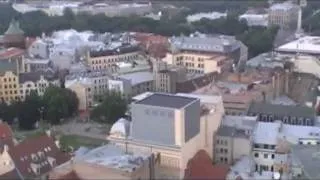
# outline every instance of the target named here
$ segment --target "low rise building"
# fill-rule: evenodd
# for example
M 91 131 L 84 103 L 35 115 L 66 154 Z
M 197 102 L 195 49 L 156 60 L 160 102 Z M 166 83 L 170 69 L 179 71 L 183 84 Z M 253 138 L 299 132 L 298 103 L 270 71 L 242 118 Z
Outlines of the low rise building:
M 60 151 L 56 143 L 53 138 L 46 135 L 41 136 L 27 139 L 12 147 L 4 146 L 4 149 L 0 155 L 1 167 L 0 177 L 10 179 L 21 179 L 48 178 L 50 171 L 56 167 L 69 161 L 71 157 L 67 154 Z
M 92 51 L 88 52 L 87 59 L 88 64 L 91 69 L 94 70 L 100 70 L 117 69 L 117 63 L 122 62 L 132 62 L 136 60 L 139 60 L 140 48 L 136 46 L 129 45 L 125 45 L 114 49 L 108 50 L 96 51 Z
M 188 71 L 196 73 L 209 73 L 216 72 L 220 73 L 224 71 L 230 71 L 234 63 L 235 67 L 242 67 L 245 63 L 247 59 L 247 48 L 242 42 L 238 41 L 233 37 L 229 36 L 210 36 L 202 34 L 196 34 L 189 37 L 180 36 L 169 39 L 170 45 L 170 51 L 163 60 L 169 64 L 177 65 L 186 67 Z
M 249 155 L 250 155 L 251 151 L 252 143 L 250 136 L 251 134 L 244 130 L 238 129 L 236 127 L 226 126 L 221 126 L 218 130 L 216 137 L 215 152 L 215 162 L 218 163 L 227 164 L 231 164 L 237 160 L 239 160 L 242 156 Z
M 51 85 L 58 86 L 60 86 L 60 81 L 57 75 L 58 74 L 49 73 L 43 74 L 45 73 L 37 72 L 31 72 L 27 73 L 20 73 L 19 76 L 19 89 L 20 99 L 23 100 L 24 100 L 26 96 L 30 94 L 31 91 L 35 91 L 38 95 L 42 96 L 47 88 Z
M 89 71 L 85 69 L 79 71 L 70 73 L 70 74 L 65 77 L 65 80 L 67 84 L 72 82 L 75 81 L 84 81 L 84 84 L 86 84 L 90 85 L 90 89 L 92 90 L 92 95 L 95 96 L 101 96 L 108 92 L 108 82 L 112 77 L 112 75 L 107 71 L 102 71 L 98 70 L 94 71 Z M 85 82 L 90 82 L 90 84 L 89 84 Z
M 277 48 L 276 49 L 277 52 L 291 54 L 295 54 L 297 53 L 307 55 L 316 55 L 316 56 L 320 54 L 319 47 L 320 47 L 319 43 L 320 41 L 320 37 L 316 36 L 304 36 L 300 38 L 299 38 L 287 43 L 282 45 Z
M 75 92 L 79 101 L 78 110 L 81 111 L 86 111 L 91 107 L 93 106 L 93 99 L 94 101 L 92 86 L 93 88 L 93 82 L 88 79 L 76 79 L 72 81 L 65 82 L 65 87 Z
M 112 144 L 108 144 L 91 150 L 83 155 L 76 155 L 73 160 L 69 163 L 55 168 L 55 170 L 50 173 L 50 179 L 56 179 L 70 172 L 74 172 L 79 179 L 91 179 L 94 177 L 97 179 L 133 179 L 131 180 L 140 179 L 153 179 L 157 168 L 156 162 L 156 158 L 153 154 L 149 153 L 143 153 L 137 154 L 133 153 L 129 153 L 119 147 Z
M 109 91 L 114 91 L 119 92 L 124 95 L 124 96 L 129 98 L 136 95 L 149 91 L 153 91 L 154 87 L 153 73 L 149 72 L 135 72 L 133 73 L 120 75 L 115 77 L 108 82 Z

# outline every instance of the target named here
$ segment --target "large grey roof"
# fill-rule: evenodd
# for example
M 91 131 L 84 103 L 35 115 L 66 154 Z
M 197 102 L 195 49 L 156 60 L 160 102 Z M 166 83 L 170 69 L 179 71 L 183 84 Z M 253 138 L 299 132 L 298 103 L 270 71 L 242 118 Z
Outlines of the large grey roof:
M 136 104 L 140 104 L 154 106 L 165 107 L 179 109 L 191 103 L 192 102 L 198 100 L 195 98 L 185 97 L 181 96 L 166 94 L 155 93 L 137 102 L 136 103 Z
M 280 116 L 288 116 L 303 117 L 313 119 L 315 118 L 315 113 L 314 109 L 304 106 L 291 106 L 287 105 L 271 104 L 260 102 L 252 102 L 248 110 L 248 115 L 250 115 L 250 113 L 260 113 L 273 115 Z
M 305 175 L 307 179 L 320 179 L 320 171 L 319 173 L 320 165 L 320 145 L 294 145 L 296 146 L 292 146 L 293 162 L 294 165 L 297 165 L 303 168 L 304 175 Z
M 183 37 L 185 36 L 177 37 L 173 37 L 170 39 L 171 45 L 173 49 L 184 50 L 199 51 L 208 52 L 212 52 L 227 53 L 232 52 L 237 49 L 241 47 L 239 43 L 234 37 L 230 36 L 225 36 L 219 35 L 221 36 L 217 36 L 197 37 Z

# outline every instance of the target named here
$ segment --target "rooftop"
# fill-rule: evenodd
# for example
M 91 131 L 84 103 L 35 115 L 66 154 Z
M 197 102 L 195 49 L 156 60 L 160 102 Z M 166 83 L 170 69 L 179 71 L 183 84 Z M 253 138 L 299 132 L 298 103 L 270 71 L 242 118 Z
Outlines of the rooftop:
M 277 116 L 282 116 L 301 117 L 310 118 L 311 120 L 315 119 L 315 112 L 312 108 L 304 106 L 292 106 L 276 104 L 271 104 L 260 102 L 252 102 L 248 110 L 248 115 L 252 114 L 252 113 L 256 114 L 260 113 L 265 114 L 271 114 Z
M 297 8 L 297 5 L 294 4 L 290 2 L 284 2 L 282 3 L 277 3 L 271 6 L 270 9 L 271 10 L 289 10 L 293 8 Z
M 99 165 L 128 172 L 130 173 L 134 171 L 138 168 L 142 166 L 149 156 L 149 155 L 128 154 L 124 152 L 124 150 L 114 145 L 109 144 L 101 147 L 99 147 L 88 152 L 81 157 L 79 157 L 79 160 L 85 161 L 85 162 Z
M 272 123 L 262 122 L 258 122 L 255 129 L 253 139 L 254 143 L 261 144 L 263 144 L 276 145 L 278 140 L 278 136 L 281 125 L 281 123 Z
M 153 73 L 151 72 L 133 72 L 133 73 L 121 75 L 117 77 L 125 79 L 128 80 L 132 81 L 131 82 L 131 85 L 136 85 L 141 83 L 153 81 Z
M 305 36 L 298 39 L 285 44 L 277 48 L 277 51 L 281 52 L 298 53 L 296 52 L 302 53 L 313 54 L 315 55 L 320 54 L 320 37 L 318 36 Z
M 286 96 L 278 96 L 280 97 L 276 97 L 276 98 L 271 100 L 270 102 L 271 104 L 286 105 L 293 106 L 297 105 L 297 103 L 288 97 Z
M 13 48 L 9 48 L 4 50 L 0 50 L 0 59 L 6 59 L 17 56 L 23 55 L 26 52 L 22 49 L 17 48 L 11 47 Z
M 284 63 L 288 61 L 291 61 L 294 56 L 295 55 L 290 55 L 282 54 L 274 52 L 267 52 L 269 53 L 264 53 L 250 59 L 246 62 L 246 66 L 252 67 L 255 68 L 259 67 L 266 68 L 272 68 L 279 67 L 283 68 L 284 67 Z
M 43 77 L 43 78 L 50 81 L 51 80 L 59 79 L 57 78 L 59 77 L 55 74 L 50 72 L 46 73 L 38 72 L 29 72 L 27 73 L 20 73 L 19 76 L 19 83 L 24 83 L 28 81 L 35 82 L 39 81 L 41 78 L 42 75 Z
M 201 36 L 194 37 L 196 36 L 188 37 L 183 36 L 177 37 L 173 37 L 169 40 L 173 49 L 184 50 L 208 52 L 229 53 L 234 51 L 235 50 L 240 48 L 240 45 L 236 39 L 232 36 L 226 36 L 222 35 L 216 36 L 211 36 L 201 35 Z
M 308 179 L 318 179 L 320 178 L 320 174 L 319 170 L 320 166 L 320 153 L 319 148 L 320 150 L 320 145 L 311 145 L 313 146 L 307 145 L 296 145 L 291 147 L 293 148 L 291 149 L 293 157 L 293 163 L 296 168 L 296 165 L 302 168 L 303 174 Z
M 191 103 L 192 103 L 198 100 L 199 99 L 194 98 L 181 96 L 175 95 L 165 94 L 155 93 L 141 100 L 136 102 L 136 104 L 141 104 L 146 105 L 163 107 L 179 109 L 184 107 Z
M 220 126 L 217 132 L 218 137 L 219 136 L 230 137 L 245 138 L 249 138 L 249 136 L 250 135 L 246 134 L 245 130 L 239 129 L 235 128 L 237 127 L 225 126 Z
M 223 117 L 222 124 L 223 126 L 236 127 L 239 129 L 253 130 L 257 122 L 257 117 L 241 116 L 236 116 L 226 115 Z
M 59 150 L 55 143 L 53 138 L 46 135 L 42 135 L 42 136 L 30 138 L 27 139 L 15 146 L 9 149 L 9 153 L 16 167 L 19 171 L 24 177 L 32 177 L 37 176 L 37 171 L 36 167 L 40 169 L 40 174 L 44 174 L 51 170 L 54 166 L 62 164 L 70 160 L 69 154 L 64 153 Z M 53 165 L 53 160 L 55 162 Z

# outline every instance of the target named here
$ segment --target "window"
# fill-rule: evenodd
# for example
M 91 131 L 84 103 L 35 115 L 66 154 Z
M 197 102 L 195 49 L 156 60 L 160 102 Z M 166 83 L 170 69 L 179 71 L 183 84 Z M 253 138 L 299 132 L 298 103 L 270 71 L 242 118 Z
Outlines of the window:
M 224 158 L 225 163 L 229 162 L 228 161 L 228 159 L 226 158 Z
M 228 153 L 228 149 L 224 149 L 224 153 Z
M 264 144 L 264 149 L 268 149 L 268 145 L 266 144 Z
M 267 159 L 268 158 L 268 154 L 264 154 L 264 158 Z
M 221 156 L 220 158 L 220 162 L 223 162 L 223 158 Z
M 253 155 L 257 158 L 260 156 L 258 155 L 260 154 L 256 153 Z
M 271 170 L 273 173 L 274 169 L 273 166 L 271 166 Z
M 275 157 L 274 153 L 273 155 L 272 153 L 271 158 L 274 159 Z
M 220 152 L 221 153 L 223 153 L 223 149 L 221 147 Z
M 216 143 L 219 144 L 219 140 L 217 140 Z

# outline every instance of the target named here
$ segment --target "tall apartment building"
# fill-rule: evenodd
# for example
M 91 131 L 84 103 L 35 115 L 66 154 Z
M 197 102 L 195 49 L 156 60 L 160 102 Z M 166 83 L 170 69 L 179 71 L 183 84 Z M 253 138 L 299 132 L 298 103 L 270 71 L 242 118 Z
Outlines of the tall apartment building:
M 155 88 L 156 91 L 159 92 L 176 93 L 177 88 L 177 84 L 178 82 L 182 82 L 186 80 L 187 73 L 187 69 L 184 67 L 172 65 L 168 65 L 166 62 L 160 61 L 155 61 L 153 64 L 153 72 Z
M 296 28 L 298 17 L 299 8 L 297 5 L 293 4 L 290 2 L 285 2 L 283 3 L 275 4 L 271 6 L 269 10 L 268 23 L 270 25 L 277 25 L 285 29 L 292 28 Z
M 220 73 L 224 71 L 230 71 L 234 63 L 237 68 L 247 60 L 247 47 L 241 42 L 230 36 L 215 36 L 197 35 L 193 35 L 189 37 L 179 36 L 181 37 L 173 37 L 169 40 L 170 42 L 170 51 L 163 60 L 169 64 L 177 65 L 186 67 L 189 72 L 198 73 L 209 73 L 216 72 Z

